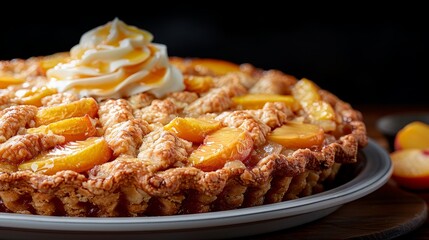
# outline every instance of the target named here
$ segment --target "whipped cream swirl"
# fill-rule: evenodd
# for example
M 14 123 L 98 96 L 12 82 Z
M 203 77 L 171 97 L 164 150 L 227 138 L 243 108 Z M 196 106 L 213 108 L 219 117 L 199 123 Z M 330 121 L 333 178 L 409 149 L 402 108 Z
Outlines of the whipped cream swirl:
M 169 92 L 180 91 L 184 89 L 183 77 L 179 70 L 169 64 L 166 45 L 152 43 L 153 37 L 151 33 L 128 25 L 116 18 L 105 25 L 91 30 L 82 36 L 79 43 L 70 50 L 71 60 L 66 63 L 60 63 L 46 73 L 49 81 L 49 87 L 56 88 L 59 92 L 72 91 L 78 93 L 81 97 L 90 96 L 100 98 L 116 98 L 129 96 L 141 92 L 150 92 L 158 97 L 162 97 Z

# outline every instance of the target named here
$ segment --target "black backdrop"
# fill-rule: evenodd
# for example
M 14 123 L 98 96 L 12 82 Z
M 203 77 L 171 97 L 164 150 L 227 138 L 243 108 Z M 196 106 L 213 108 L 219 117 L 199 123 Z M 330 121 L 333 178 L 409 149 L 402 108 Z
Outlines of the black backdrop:
M 225 14 L 220 12 L 175 10 L 171 9 L 152 14 L 133 15 L 125 14 L 107 14 L 100 16 L 81 16 L 77 18 L 33 18 L 29 21 L 12 21 L 2 25 L 0 32 L 0 59 L 23 58 L 68 50 L 78 42 L 81 35 L 92 28 L 103 24 L 117 17 L 129 24 L 148 30 L 155 35 L 154 42 L 166 44 L 170 56 L 219 58 L 239 63 L 247 62 L 265 69 L 278 69 L 301 78 L 307 77 L 352 104 L 410 104 L 427 105 L 429 101 L 428 88 L 422 87 L 427 77 L 429 31 L 424 18 L 419 16 L 394 18 L 367 18 L 363 13 L 363 18 L 355 19 L 334 16 L 329 19 L 315 19 L 305 14 L 289 17 L 287 13 L 282 14 L 260 11 L 252 14 L 245 12 L 232 12 Z

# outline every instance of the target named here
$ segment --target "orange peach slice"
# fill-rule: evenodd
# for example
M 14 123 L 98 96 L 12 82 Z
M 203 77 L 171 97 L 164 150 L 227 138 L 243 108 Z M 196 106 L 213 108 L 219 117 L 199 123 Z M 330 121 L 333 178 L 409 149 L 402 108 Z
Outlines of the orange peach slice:
M 244 161 L 249 155 L 253 148 L 253 140 L 248 132 L 239 128 L 234 128 L 224 127 L 209 135 L 205 139 L 203 144 L 199 146 L 196 150 L 192 152 L 188 160 L 196 167 L 204 171 L 213 171 L 222 168 L 226 162 L 237 160 Z
M 202 143 L 205 137 L 210 133 L 220 128 L 221 128 L 221 123 L 217 121 L 213 120 L 207 120 L 192 118 L 185 118 L 177 117 L 168 124 L 164 126 L 164 130 L 169 131 L 175 133 L 179 137 L 186 140 L 196 143 Z
M 307 112 L 312 123 L 316 124 L 322 127 L 326 131 L 331 131 L 335 130 L 336 126 L 336 115 L 334 109 L 328 103 L 323 101 L 318 91 L 319 87 L 315 83 L 310 80 L 304 78 L 297 82 L 292 89 L 292 94 L 299 102 L 302 106 L 305 111 Z
M 213 78 L 209 76 L 185 76 L 184 78 L 185 90 L 198 93 L 203 93 L 208 91 L 213 85 Z
M 112 152 L 104 138 L 98 137 L 92 137 L 84 141 L 70 142 L 63 146 L 56 147 L 50 151 L 44 153 L 27 162 L 23 163 L 18 166 L 18 169 L 23 170 L 30 170 L 34 172 L 39 172 L 50 175 L 54 174 L 59 171 L 66 170 L 72 170 L 78 172 L 86 171 L 97 165 L 107 162 L 112 157 Z
M 324 132 L 322 128 L 316 125 L 310 124 L 298 123 L 294 123 L 290 122 L 278 128 L 277 128 L 268 135 L 268 140 L 282 145 L 287 148 L 294 149 L 305 148 L 309 148 L 315 146 L 319 146 L 323 144 L 324 138 Z
M 299 104 L 295 99 L 294 97 L 286 95 L 268 94 L 248 94 L 240 96 L 231 98 L 236 105 L 240 105 L 245 109 L 260 109 L 268 102 L 281 102 L 295 111 L 299 109 L 300 108 Z
M 191 60 L 191 64 L 196 68 L 203 67 L 207 68 L 217 75 L 224 75 L 231 72 L 235 72 L 240 71 L 239 65 L 227 61 L 214 59 L 200 59 L 196 58 Z
M 81 141 L 94 136 L 98 133 L 94 125 L 94 123 L 88 115 L 83 116 L 85 117 L 76 117 L 58 121 L 51 123 L 47 125 L 43 125 L 36 128 L 31 128 L 26 131 L 29 133 L 46 133 L 44 134 L 52 133 L 57 135 L 61 135 L 65 137 L 66 142 L 75 141 Z
M 0 89 L 3 89 L 8 87 L 9 86 L 13 85 L 17 85 L 21 84 L 25 82 L 25 79 L 17 78 L 11 75 L 0 75 Z
M 292 91 L 292 95 L 299 101 L 305 103 L 309 103 L 321 100 L 321 96 L 318 92 L 319 88 L 314 82 L 305 78 L 304 78 L 300 80 L 293 86 Z
M 40 66 L 41 70 L 45 73 L 50 69 L 54 67 L 58 64 L 61 63 L 65 63 L 69 61 L 70 59 L 70 54 L 67 52 L 59 52 L 61 53 L 56 53 L 48 56 L 42 57 L 41 61 L 40 62 Z
M 224 75 L 232 72 L 236 72 L 240 71 L 240 66 L 234 63 L 222 60 L 206 58 L 191 58 L 187 59 L 187 58 L 172 57 L 169 59 L 170 63 L 176 66 L 180 69 L 182 68 L 191 67 L 198 71 L 200 69 L 207 69 L 214 73 L 216 75 Z
M 44 97 L 57 93 L 57 90 L 52 88 L 42 87 L 43 88 L 38 88 L 26 89 L 18 90 L 15 95 L 20 98 L 20 102 L 23 104 L 29 105 L 33 105 L 38 107 L 42 106 L 41 99 Z
M 303 107 L 310 117 L 311 123 L 315 124 L 321 127 L 326 131 L 334 131 L 336 128 L 336 121 L 335 123 L 336 116 L 335 112 L 331 105 L 323 101 L 317 101 L 304 106 Z
M 40 108 L 36 115 L 35 121 L 37 126 L 45 125 L 51 123 L 61 120 L 73 117 L 81 117 L 87 115 L 92 118 L 96 117 L 98 110 L 98 105 L 96 101 L 92 98 L 83 98 L 77 101 L 65 104 L 58 105 L 50 107 Z
M 403 150 L 396 151 L 390 154 L 393 166 L 393 170 L 392 177 L 398 184 L 404 187 L 411 189 L 429 189 L 429 149 L 424 150 L 418 149 L 405 149 Z
M 394 146 L 395 150 L 406 149 L 411 149 L 413 148 L 418 149 L 422 149 L 429 148 L 429 125 L 419 121 L 415 121 L 408 124 L 399 131 L 398 132 L 395 137 Z

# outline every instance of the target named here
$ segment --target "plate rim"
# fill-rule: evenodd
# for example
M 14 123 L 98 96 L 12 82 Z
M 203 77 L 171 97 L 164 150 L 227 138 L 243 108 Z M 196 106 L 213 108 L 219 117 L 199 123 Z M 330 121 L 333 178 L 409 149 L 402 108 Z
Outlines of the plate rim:
M 116 231 L 127 232 L 137 231 L 142 232 L 148 231 L 152 232 L 156 231 L 181 230 L 200 228 L 221 227 L 226 225 L 241 224 L 258 221 L 263 221 L 290 217 L 326 209 L 342 205 L 360 198 L 373 192 L 385 184 L 389 179 L 393 170 L 389 155 L 386 150 L 379 145 L 372 139 L 368 137 L 368 145 L 362 149 L 367 159 L 372 159 L 366 162 L 362 170 L 351 180 L 335 188 L 313 195 L 297 199 L 276 203 L 246 208 L 215 212 L 184 215 L 162 216 L 128 217 L 91 218 L 30 215 L 25 214 L 7 213 L 0 213 L 0 227 L 5 228 L 31 229 L 38 230 L 70 231 L 89 232 L 112 232 Z

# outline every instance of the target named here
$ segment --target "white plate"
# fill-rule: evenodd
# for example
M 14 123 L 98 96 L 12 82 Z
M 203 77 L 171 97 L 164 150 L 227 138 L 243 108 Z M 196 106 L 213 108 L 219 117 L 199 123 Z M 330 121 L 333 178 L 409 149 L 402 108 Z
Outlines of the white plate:
M 328 215 L 336 210 L 344 204 L 362 197 L 378 189 L 388 181 L 392 171 L 392 167 L 388 153 L 378 145 L 371 138 L 368 145 L 363 151 L 363 161 L 356 176 L 351 180 L 330 190 L 310 196 L 284 202 L 248 208 L 218 212 L 175 216 L 123 218 L 87 218 L 23 215 L 7 213 L 0 213 L 0 237 L 6 236 L 10 239 L 28 239 L 30 233 L 32 239 L 44 239 L 61 236 L 61 239 L 118 239 L 122 240 L 126 239 L 147 238 L 153 237 L 157 239 L 207 239 L 241 237 L 270 232 L 293 227 L 319 219 Z

